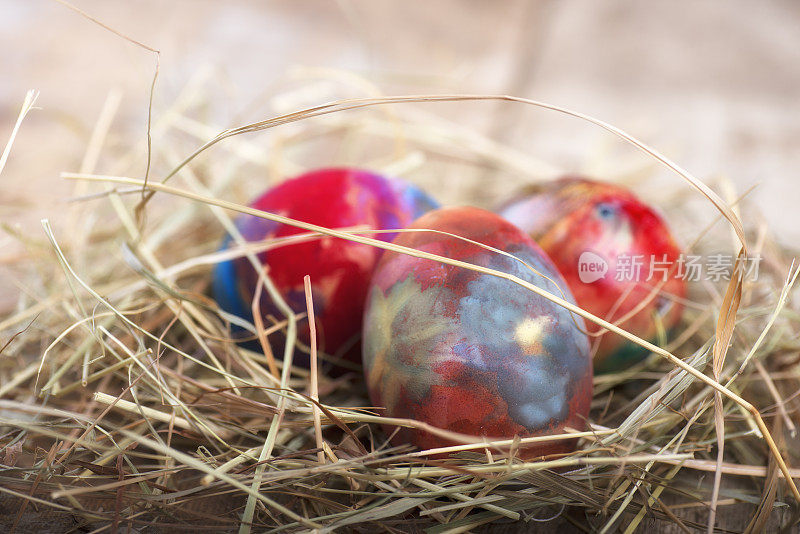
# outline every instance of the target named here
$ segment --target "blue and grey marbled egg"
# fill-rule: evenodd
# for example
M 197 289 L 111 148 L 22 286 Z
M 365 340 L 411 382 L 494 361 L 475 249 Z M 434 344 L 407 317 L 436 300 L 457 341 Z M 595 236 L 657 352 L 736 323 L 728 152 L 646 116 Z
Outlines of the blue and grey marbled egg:
M 387 251 L 379 263 L 372 280 L 365 311 L 363 353 L 367 383 L 373 403 L 386 408 L 387 416 L 417 419 L 451 431 L 496 438 L 524 437 L 558 432 L 565 427 L 584 428 L 592 393 L 592 371 L 588 338 L 582 330 L 582 319 L 560 306 L 504 278 Z M 395 243 L 509 273 L 574 302 L 567 286 L 544 252 L 522 231 L 495 214 L 475 208 L 446 208 L 430 212 L 414 222 L 411 228 L 432 229 L 458 235 L 513 254 L 518 260 L 456 238 L 433 232 L 405 232 L 395 239 Z M 451 444 L 429 433 L 403 428 L 396 438 L 428 449 Z M 525 456 L 564 451 L 575 445 L 569 440 L 526 449 Z

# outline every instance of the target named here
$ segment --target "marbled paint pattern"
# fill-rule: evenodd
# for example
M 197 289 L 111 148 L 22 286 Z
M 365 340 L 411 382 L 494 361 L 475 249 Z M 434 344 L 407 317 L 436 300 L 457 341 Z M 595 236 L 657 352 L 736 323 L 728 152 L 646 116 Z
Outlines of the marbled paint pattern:
M 607 183 L 575 177 L 566 177 L 533 187 L 499 210 L 500 214 L 529 234 L 550 256 L 567 282 L 579 305 L 588 311 L 620 326 L 647 340 L 655 341 L 659 323 L 668 331 L 679 322 L 682 311 L 681 301 L 686 295 L 686 282 L 681 277 L 678 262 L 681 252 L 662 217 L 625 188 Z M 618 371 L 640 360 L 648 354 L 645 350 L 615 334 L 607 333 L 592 339 L 595 373 Z M 581 256 L 588 251 L 594 259 L 600 258 L 607 263 L 607 272 L 596 280 L 581 279 Z M 635 256 L 641 256 L 637 273 L 633 266 Z M 592 332 L 598 331 L 598 327 L 591 323 L 586 326 Z M 657 291 L 648 303 L 644 305 L 652 291 Z
M 580 317 L 573 318 L 567 310 L 510 281 L 501 278 L 387 251 L 375 271 L 365 313 L 363 353 L 367 384 L 374 405 L 385 407 L 387 416 L 418 419 L 438 427 L 467 434 L 495 438 L 525 437 L 557 432 L 566 425 L 576 428 L 584 427 L 592 393 L 592 369 L 587 336 L 579 330 Z M 544 253 L 527 235 L 495 214 L 475 208 L 444 208 L 427 213 L 411 226 L 451 233 L 506 251 L 520 259 L 553 281 L 535 273 L 517 260 L 455 238 L 431 232 L 400 233 L 395 243 L 510 273 L 572 301 L 568 288 Z M 404 429 L 397 436 L 398 442 L 411 442 L 424 449 L 453 444 L 426 432 Z M 571 442 L 552 442 L 524 450 L 526 456 L 564 451 L 575 445 Z
M 369 278 L 382 251 L 376 248 L 332 237 L 322 238 L 276 247 L 260 254 L 259 259 L 267 267 L 271 279 L 293 311 L 302 312 L 306 310 L 303 276 L 309 273 L 311 277 L 320 351 L 357 361 L 360 353 L 358 345 L 363 309 Z M 349 168 L 333 168 L 313 171 L 286 181 L 267 191 L 252 202 L 254 208 L 333 229 L 360 227 L 368 229 L 387 229 L 404 228 L 418 216 L 436 205 L 435 201 L 413 185 L 398 179 L 384 177 L 373 172 Z M 250 310 L 259 275 L 245 257 L 217 264 L 214 273 L 213 291 L 220 306 L 230 313 L 252 320 Z M 251 242 L 291 236 L 306 232 L 298 228 L 251 216 L 240 216 L 235 223 L 246 241 Z M 264 291 L 262 295 L 262 313 L 283 318 Z M 305 322 L 298 331 L 301 341 L 308 342 L 308 328 Z M 375 234 L 378 239 L 389 241 L 395 234 Z M 221 248 L 229 246 L 231 238 L 226 238 Z

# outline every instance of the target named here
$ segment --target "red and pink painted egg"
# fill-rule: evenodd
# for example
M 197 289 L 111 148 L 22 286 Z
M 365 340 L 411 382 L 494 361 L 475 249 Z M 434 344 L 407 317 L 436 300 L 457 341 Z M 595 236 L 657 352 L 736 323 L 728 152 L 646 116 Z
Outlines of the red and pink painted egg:
M 528 289 L 506 279 L 387 250 L 375 269 L 364 315 L 363 358 L 367 385 L 373 404 L 384 407 L 386 416 L 419 420 L 439 428 L 470 435 L 502 439 L 559 433 L 564 427 L 584 428 L 592 394 L 592 367 L 588 341 L 580 317 Z M 410 227 L 450 233 L 513 254 L 518 260 L 455 237 L 433 232 L 404 232 L 393 243 L 509 273 L 571 301 L 570 291 L 547 256 L 525 233 L 496 214 L 476 208 L 444 208 L 428 212 Z M 412 443 L 425 450 L 455 444 L 426 431 L 403 428 L 395 436 L 397 443 Z M 574 440 L 551 441 L 521 450 L 525 457 L 566 451 L 574 447 Z
M 499 211 L 501 215 L 530 235 L 548 254 L 566 280 L 579 305 L 591 313 L 618 325 L 644 339 L 652 341 L 678 324 L 682 313 L 681 303 L 686 293 L 686 283 L 681 272 L 681 251 L 661 216 L 627 189 L 613 184 L 576 177 L 567 177 L 533 187 L 522 197 L 511 202 Z M 592 340 L 595 373 L 611 372 L 623 369 L 647 356 L 646 350 L 616 334 L 606 333 Z M 599 327 L 587 322 L 590 332 L 597 332 Z
M 259 258 L 282 297 L 294 312 L 304 312 L 306 307 L 303 277 L 308 274 L 311 279 L 319 349 L 330 356 L 355 360 L 359 357 L 358 343 L 364 304 L 370 276 L 381 253 L 381 249 L 332 237 L 324 237 L 277 246 L 259 254 Z M 385 177 L 369 171 L 351 168 L 331 168 L 312 171 L 284 182 L 268 190 L 250 204 L 253 208 L 332 229 L 362 228 L 372 230 L 403 229 L 418 216 L 439 205 L 417 187 L 398 179 Z M 251 305 L 257 285 L 258 274 L 248 259 L 244 257 L 219 263 L 214 270 L 213 291 L 221 309 L 252 321 Z M 284 238 L 307 232 L 295 227 L 252 216 L 241 216 L 234 222 L 247 242 Z M 279 319 L 283 317 L 266 293 L 262 292 L 262 313 Z M 308 342 L 308 326 L 298 329 L 300 341 Z M 390 241 L 395 233 L 375 234 L 376 239 Z M 227 237 L 221 248 L 229 247 L 231 239 Z M 303 364 L 302 355 L 294 360 Z

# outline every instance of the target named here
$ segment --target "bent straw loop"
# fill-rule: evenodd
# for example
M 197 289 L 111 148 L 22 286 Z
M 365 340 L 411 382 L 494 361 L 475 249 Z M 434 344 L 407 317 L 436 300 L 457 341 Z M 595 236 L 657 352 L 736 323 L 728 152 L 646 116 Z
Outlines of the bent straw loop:
M 264 130 L 277 126 L 314 117 L 343 111 L 389 104 L 423 102 L 495 101 L 505 101 L 525 104 L 557 112 L 581 119 L 600 127 L 635 146 L 656 159 L 680 176 L 709 199 L 731 224 L 746 253 L 747 245 L 742 223 L 727 203 L 704 183 L 693 176 L 687 171 L 653 148 L 638 140 L 623 130 L 601 120 L 577 111 L 535 100 L 507 95 L 440 94 L 442 95 L 418 95 L 390 96 L 378 98 L 367 98 L 345 99 L 316 106 L 278 116 L 272 118 L 223 131 L 192 153 L 164 177 L 162 183 L 166 182 L 196 157 L 207 149 L 226 138 L 241 134 Z M 142 202 L 146 202 L 156 191 L 151 191 Z
M 663 357 L 715 390 L 729 398 L 752 414 L 754 418 L 789 485 L 795 499 L 800 503 L 800 492 L 791 477 L 789 470 L 759 412 L 753 405 L 721 384 L 689 365 L 666 350 L 636 336 L 617 326 L 594 315 L 571 303 L 511 274 L 407 247 L 384 242 L 372 238 L 355 235 L 296 220 L 283 216 L 251 208 L 227 201 L 204 196 L 160 183 L 147 183 L 133 178 L 62 173 L 64 179 L 79 179 L 97 182 L 107 182 L 145 187 L 154 192 L 162 192 L 230 210 L 338 238 L 404 254 L 419 258 L 426 259 L 506 279 L 531 291 L 602 327 L 623 337 Z

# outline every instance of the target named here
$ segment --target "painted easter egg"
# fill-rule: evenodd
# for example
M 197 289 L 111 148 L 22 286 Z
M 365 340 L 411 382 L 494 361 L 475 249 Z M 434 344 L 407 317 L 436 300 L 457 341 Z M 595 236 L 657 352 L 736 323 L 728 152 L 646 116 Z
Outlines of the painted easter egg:
M 334 358 L 359 359 L 358 341 L 369 278 L 382 251 L 377 248 L 332 237 L 314 238 L 282 245 L 279 239 L 307 232 L 298 228 L 251 216 L 241 216 L 234 223 L 246 241 L 251 242 L 276 239 L 275 246 L 258 255 L 274 284 L 289 307 L 296 312 L 307 311 L 303 279 L 308 274 L 311 278 L 319 350 Z M 369 171 L 349 168 L 333 168 L 312 171 L 284 182 L 267 191 L 252 202 L 253 208 L 332 229 L 363 228 L 373 230 L 404 228 L 418 216 L 437 205 L 435 201 L 419 189 L 399 179 L 385 177 Z M 219 263 L 214 270 L 213 291 L 222 310 L 252 321 L 251 305 L 257 285 L 258 274 L 247 257 Z M 261 308 L 263 314 L 282 319 L 282 315 L 266 294 L 262 291 Z M 305 342 L 309 340 L 308 325 L 298 326 L 298 337 Z M 395 233 L 375 234 L 376 239 L 390 241 Z M 303 355 L 297 355 L 295 361 L 303 365 Z M 226 249 L 231 242 L 230 236 L 222 245 Z
M 387 416 L 416 419 L 439 428 L 470 435 L 504 439 L 558 433 L 563 427 L 584 428 L 592 394 L 592 368 L 587 336 L 582 331 L 581 320 L 562 307 L 509 280 L 387 250 L 374 272 L 364 315 L 363 358 L 367 386 L 373 403 L 384 408 Z M 512 274 L 572 302 L 568 288 L 545 253 L 523 232 L 494 213 L 476 208 L 443 208 L 429 212 L 414 222 L 410 228 L 439 230 L 508 252 L 523 262 L 462 239 L 434 232 L 408 232 L 400 234 L 393 243 Z M 425 431 L 401 428 L 395 439 L 400 443 L 412 443 L 424 449 L 454 444 Z M 525 456 L 562 452 L 574 447 L 574 440 L 549 442 L 524 449 Z
M 501 215 L 528 233 L 550 256 L 566 280 L 579 305 L 591 313 L 614 323 L 644 339 L 654 341 L 660 332 L 668 331 L 678 324 L 682 311 L 681 301 L 686 295 L 686 283 L 681 263 L 681 252 L 662 217 L 628 190 L 617 185 L 575 177 L 567 177 L 530 188 L 524 196 L 511 202 L 500 211 Z M 595 372 L 612 372 L 622 369 L 644 358 L 648 351 L 614 333 L 606 333 L 592 340 Z M 592 323 L 587 325 L 591 332 L 598 332 L 598 327 Z

